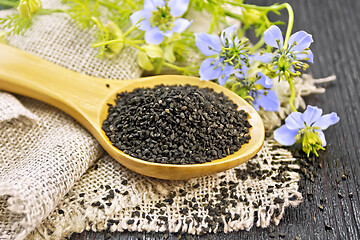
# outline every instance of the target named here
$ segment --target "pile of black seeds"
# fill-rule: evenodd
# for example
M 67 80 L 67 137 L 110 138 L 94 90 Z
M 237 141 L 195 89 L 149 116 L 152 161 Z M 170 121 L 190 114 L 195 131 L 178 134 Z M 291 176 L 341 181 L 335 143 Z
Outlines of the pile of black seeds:
M 248 143 L 250 139 L 249 130 L 251 126 L 247 120 L 248 114 L 243 110 L 237 110 L 238 106 L 222 93 L 217 93 L 210 89 L 187 85 L 183 86 L 168 86 L 160 85 L 153 88 L 138 88 L 131 92 L 125 92 L 117 94 L 116 105 L 109 104 L 108 115 L 102 127 L 112 144 L 125 153 L 137 158 L 157 163 L 186 164 L 202 163 L 225 157 L 239 150 L 242 144 Z

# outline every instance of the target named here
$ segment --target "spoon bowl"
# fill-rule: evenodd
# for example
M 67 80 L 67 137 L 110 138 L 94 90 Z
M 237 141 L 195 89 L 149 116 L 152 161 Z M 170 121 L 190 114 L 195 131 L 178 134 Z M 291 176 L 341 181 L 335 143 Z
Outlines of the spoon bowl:
M 110 155 L 121 164 L 130 169 L 141 174 L 157 178 L 172 180 L 183 180 L 224 171 L 245 162 L 256 154 L 263 145 L 265 132 L 261 118 L 253 107 L 233 92 L 217 84 L 194 77 L 175 75 L 164 75 L 128 80 L 112 80 L 93 77 L 75 72 L 56 65 L 38 57 L 6 45 L 0 44 L 0 89 L 30 97 L 45 102 L 58 108 L 69 114 L 87 129 Z M 210 162 L 199 164 L 189 164 L 183 165 L 154 163 L 139 159 L 126 154 L 112 145 L 102 128 L 102 122 L 106 119 L 108 111 L 108 104 L 114 104 L 117 93 L 126 91 L 130 92 L 137 88 L 152 88 L 159 84 L 170 85 L 183 85 L 187 84 L 201 88 L 211 88 L 216 92 L 221 92 L 238 105 L 238 109 L 242 109 L 249 114 L 248 120 L 252 127 L 249 132 L 251 138 L 249 143 L 242 145 L 238 151 L 231 155 Z

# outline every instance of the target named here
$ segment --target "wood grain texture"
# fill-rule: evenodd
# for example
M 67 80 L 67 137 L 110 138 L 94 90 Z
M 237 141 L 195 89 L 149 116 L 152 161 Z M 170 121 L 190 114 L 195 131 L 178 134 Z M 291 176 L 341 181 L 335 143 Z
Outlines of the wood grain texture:
M 304 30 L 312 34 L 315 41 L 311 48 L 314 52 L 315 62 L 310 68 L 313 76 L 318 78 L 336 74 L 337 80 L 327 86 L 327 92 L 322 95 L 312 96 L 307 99 L 307 103 L 317 105 L 323 109 L 325 113 L 337 112 L 341 119 L 337 125 L 330 128 L 325 132 L 328 144 L 326 152 L 322 152 L 319 160 L 323 166 L 314 183 L 307 181 L 302 182 L 304 187 L 302 191 L 305 197 L 308 190 L 314 193 L 313 201 L 304 201 L 299 207 L 286 209 L 284 217 L 275 229 L 276 239 L 279 239 L 278 232 L 284 232 L 286 235 L 285 239 L 295 239 L 296 235 L 303 239 L 360 239 L 360 150 L 359 146 L 360 136 L 359 128 L 360 98 L 360 63 L 359 59 L 360 53 L 360 0 L 290 0 L 289 3 L 293 6 L 295 14 L 295 24 L 294 31 Z M 79 234 L 74 234 L 70 239 L 166 239 L 163 233 L 101 233 L 86 232 Z M 244 231 L 227 234 L 211 234 L 193 239 L 252 239 L 257 240 L 270 239 L 268 229 L 254 228 L 248 232 Z M 276 1 L 256 0 L 249 0 L 246 2 L 264 5 L 268 5 Z M 317 207 L 322 197 L 326 198 L 323 212 Z M 341 177 L 347 170 L 349 174 L 347 181 L 342 181 Z M 325 224 L 329 224 L 333 230 L 325 230 Z M 177 235 L 170 235 L 169 239 L 177 239 Z M 338 196 L 339 192 L 345 196 L 342 200 Z M 349 192 L 353 192 L 353 198 L 348 197 Z M 281 18 L 286 20 L 286 13 Z M 338 184 L 335 180 L 340 180 Z

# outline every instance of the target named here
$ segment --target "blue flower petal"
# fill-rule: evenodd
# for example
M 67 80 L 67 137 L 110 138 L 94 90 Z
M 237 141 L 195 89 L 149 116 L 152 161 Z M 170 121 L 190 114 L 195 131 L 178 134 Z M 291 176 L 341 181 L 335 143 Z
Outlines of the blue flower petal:
M 230 75 L 234 73 L 235 71 L 233 67 L 234 66 L 232 66 L 228 64 L 226 64 L 219 77 L 218 76 L 218 81 L 220 85 L 224 86 L 227 80 L 230 76 Z
M 318 129 L 315 129 L 313 130 L 319 134 L 319 137 L 322 143 L 322 147 L 325 147 L 327 144 L 325 137 L 325 136 L 322 130 Z
M 280 28 L 275 25 L 273 25 L 265 31 L 263 35 L 264 35 L 264 39 L 266 44 L 275 48 L 279 48 L 279 46 L 277 40 L 281 41 L 280 42 L 280 48 L 282 48 L 284 39 L 281 31 Z
M 290 36 L 289 41 L 289 48 L 291 47 L 291 50 L 294 51 L 302 51 L 310 46 L 313 41 L 312 36 L 304 31 L 298 31 Z M 292 47 L 291 46 L 293 45 L 296 40 L 296 45 Z
M 168 31 L 164 32 L 166 33 L 162 32 L 164 36 L 169 37 L 173 34 L 173 33 L 172 29 L 171 31 Z
M 275 91 L 271 90 L 257 90 L 257 97 L 254 99 L 253 104 L 254 106 L 254 102 L 258 105 L 262 107 L 265 111 L 278 111 L 280 106 L 280 102 Z M 266 96 L 265 94 L 266 91 Z
M 222 86 L 224 86 L 226 82 L 229 77 L 229 75 L 224 74 L 223 72 L 218 78 L 218 83 Z
M 266 63 L 272 61 L 273 57 L 274 57 L 272 53 L 264 53 L 262 54 L 258 53 L 254 56 L 254 60 L 261 61 L 261 62 Z
M 185 13 L 188 8 L 190 0 L 170 0 L 168 3 L 169 8 L 170 6 L 170 14 L 175 17 L 177 17 L 181 16 Z
M 314 58 L 313 53 L 311 50 L 307 50 L 308 54 L 308 56 L 309 60 L 307 60 L 308 62 L 313 63 L 314 63 L 313 58 Z
M 243 79 L 247 76 L 246 75 L 244 72 L 240 72 L 238 71 L 233 74 L 239 79 Z
M 296 141 L 295 137 L 298 133 L 298 130 L 294 130 L 288 129 L 286 125 L 284 125 L 274 131 L 274 139 L 279 143 L 283 145 L 288 146 L 293 145 Z
M 307 125 L 308 126 L 310 126 L 321 117 L 323 110 L 315 106 L 312 106 L 308 105 L 302 116 L 302 118 Z
M 296 59 L 299 60 L 308 59 L 307 61 L 311 63 L 313 63 L 313 54 L 311 50 L 305 50 L 306 53 L 300 53 L 300 52 L 298 53 L 294 52 L 296 56 Z
M 150 12 L 143 10 L 139 10 L 141 11 L 134 12 L 130 17 L 130 19 L 133 25 L 136 25 L 137 23 L 138 28 L 143 31 L 149 30 L 152 28 L 148 19 L 151 17 L 151 12 Z M 140 19 L 143 19 L 141 22 Z
M 151 44 L 160 44 L 163 40 L 163 33 L 156 27 L 150 30 L 147 30 L 145 33 L 145 39 L 146 43 Z
M 242 62 L 241 70 L 240 68 L 236 69 L 234 69 L 234 72 L 233 72 L 235 76 L 239 79 L 243 79 L 243 78 L 247 77 L 247 73 L 249 69 L 244 62 L 243 64 Z
M 285 119 L 286 127 L 292 130 L 298 130 L 305 127 L 303 118 L 302 117 L 302 113 L 298 112 L 293 112 Z
M 232 35 L 234 35 L 236 30 L 236 25 L 231 25 L 233 26 L 228 27 L 221 31 L 220 36 L 221 41 L 224 46 L 226 46 L 227 45 L 226 42 L 226 38 L 228 41 L 228 46 L 229 45 L 232 46 L 233 44 L 232 39 Z
M 233 66 L 227 63 L 226 63 L 224 67 L 223 72 L 225 75 L 229 76 L 235 72 L 236 71 Z
M 256 100 L 255 99 L 252 103 L 253 107 L 256 111 L 259 111 L 260 109 L 260 107 Z M 256 98 L 256 95 L 254 91 L 252 90 L 249 91 L 249 96 L 255 96 Z
M 259 79 L 255 82 L 255 84 L 259 84 L 266 88 L 271 88 L 273 85 L 273 83 L 271 79 L 267 76 L 261 72 L 258 72 L 257 75 L 261 78 Z
M 144 10 L 148 11 L 150 12 L 155 11 L 159 8 L 157 7 L 164 7 L 165 5 L 165 1 L 163 0 L 144 0 Z
M 255 59 L 255 55 L 248 54 L 247 57 L 248 55 L 248 63 L 251 65 L 253 61 L 257 60 Z
M 323 130 L 327 129 L 328 127 L 337 123 L 340 119 L 336 113 L 334 111 L 333 113 L 327 114 L 326 114 L 322 116 L 317 120 L 315 122 L 312 126 L 314 127 L 318 127 L 322 129 Z
M 197 47 L 204 55 L 209 56 L 219 53 L 221 49 L 221 45 L 220 40 L 217 36 L 209 34 L 203 33 L 196 33 L 195 36 L 195 43 Z
M 222 72 L 221 67 L 216 66 L 218 61 L 216 61 L 216 63 L 214 58 L 206 58 L 202 63 L 199 70 L 200 79 L 208 81 L 209 80 L 216 79 L 220 76 L 221 72 Z
M 179 18 L 174 21 L 174 28 L 173 26 L 172 31 L 177 33 L 181 33 L 187 29 L 191 24 L 194 21 L 190 21 L 186 19 L 182 18 Z

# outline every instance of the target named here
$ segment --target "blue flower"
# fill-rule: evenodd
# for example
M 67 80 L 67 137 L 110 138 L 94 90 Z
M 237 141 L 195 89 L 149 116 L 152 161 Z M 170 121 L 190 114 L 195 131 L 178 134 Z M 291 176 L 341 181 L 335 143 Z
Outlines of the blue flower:
M 254 83 L 258 86 L 262 86 L 266 89 L 258 89 L 258 87 L 255 89 L 249 91 L 249 95 L 254 99 L 252 103 L 255 110 L 259 111 L 260 107 L 261 107 L 266 111 L 278 111 L 280 106 L 280 102 L 275 91 L 271 90 L 269 90 L 273 85 L 272 80 L 267 76 L 260 72 L 256 75 L 260 78 Z
M 300 61 L 307 61 L 313 64 L 313 53 L 309 48 L 312 42 L 313 42 L 312 35 L 308 34 L 304 31 L 299 31 L 291 35 L 288 42 L 288 46 L 284 50 L 284 39 L 280 29 L 274 25 L 267 29 L 264 33 L 264 40 L 266 44 L 276 49 L 273 53 L 259 53 L 255 56 L 256 60 L 260 61 L 264 63 L 272 63 L 274 67 L 274 71 L 278 74 L 282 72 L 285 77 L 288 80 L 290 76 L 295 77 L 293 76 L 299 75 L 296 71 L 296 69 L 306 69 L 308 65 Z
M 310 152 L 311 152 L 318 156 L 317 151 L 324 148 L 326 144 L 325 136 L 322 130 L 326 129 L 330 126 L 336 124 L 340 119 L 335 112 L 328 114 L 322 116 L 322 109 L 312 106 L 308 106 L 304 113 L 296 112 L 292 112 L 285 120 L 285 125 L 282 126 L 274 131 L 274 139 L 281 144 L 287 146 L 293 145 L 296 142 L 301 143 L 303 151 L 309 156 Z
M 220 85 L 224 85 L 229 77 L 234 74 L 238 77 L 246 76 L 247 67 L 248 61 L 246 44 L 246 40 L 240 41 L 236 35 L 236 24 L 221 31 L 220 37 L 214 35 L 203 33 L 195 33 L 195 43 L 197 47 L 204 55 L 209 56 L 215 55 L 214 57 L 208 58 L 203 61 L 200 67 L 199 73 L 201 80 L 207 80 L 217 79 Z
M 140 30 L 145 31 L 145 39 L 146 43 L 151 44 L 160 44 L 163 40 L 163 36 L 169 37 L 174 33 L 181 33 L 187 29 L 191 24 L 193 22 L 183 18 L 175 18 L 184 14 L 188 8 L 189 2 L 191 0 L 169 0 L 166 4 L 166 0 L 144 0 L 144 9 L 136 12 L 131 15 L 130 19 L 133 25 L 137 25 Z

